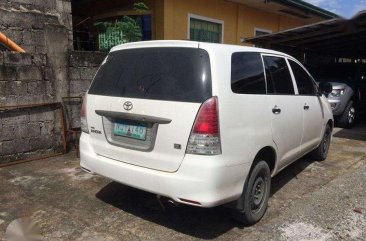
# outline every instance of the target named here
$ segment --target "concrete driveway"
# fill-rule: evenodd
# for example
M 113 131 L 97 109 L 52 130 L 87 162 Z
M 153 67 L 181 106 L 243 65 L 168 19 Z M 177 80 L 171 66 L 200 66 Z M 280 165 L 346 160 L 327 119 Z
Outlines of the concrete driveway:
M 16 165 L 0 169 L 0 240 L 5 240 L 5 230 L 13 220 L 24 217 L 29 217 L 38 224 L 44 240 L 198 240 L 202 239 L 229 240 L 289 240 L 293 241 L 310 240 L 366 240 L 366 124 L 349 131 L 336 129 L 328 159 L 323 162 L 315 162 L 305 158 L 296 162 L 274 178 L 268 212 L 260 223 L 251 227 L 244 227 L 231 219 L 224 208 L 204 209 L 186 206 L 181 206 L 162 211 L 154 195 L 133 189 L 101 177 L 88 174 L 80 170 L 78 161 L 73 153 L 55 158 Z

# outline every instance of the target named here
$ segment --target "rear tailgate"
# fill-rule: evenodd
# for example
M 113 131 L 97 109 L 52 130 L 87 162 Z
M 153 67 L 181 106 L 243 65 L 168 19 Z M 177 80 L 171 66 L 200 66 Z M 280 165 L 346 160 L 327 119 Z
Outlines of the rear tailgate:
M 87 116 L 90 129 L 90 140 L 96 154 L 119 161 L 148 168 L 170 172 L 177 171 L 184 157 L 187 143 L 193 124 L 201 103 L 212 96 L 211 78 L 209 58 L 206 51 L 196 48 L 188 48 L 166 47 L 164 48 L 142 48 L 116 51 L 111 53 L 106 62 L 98 72 L 89 91 L 87 105 Z
M 120 116 L 123 118 L 117 118 L 107 113 L 101 113 L 104 117 L 92 112 L 88 116 L 89 125 L 91 129 L 102 130 L 102 134 L 95 132 L 90 132 L 93 147 L 95 152 L 100 155 L 124 162 L 154 169 L 167 171 L 171 172 L 177 170 L 184 156 L 187 142 L 195 117 L 200 105 L 196 103 L 180 103 L 157 101 L 147 101 L 136 99 L 112 98 L 113 105 L 108 109 L 117 115 L 123 113 L 123 103 L 128 100 L 134 104 L 133 113 L 142 115 L 141 120 L 147 116 L 159 118 L 165 120 L 171 120 L 170 123 L 158 123 L 147 120 L 147 127 L 146 140 L 141 140 L 118 136 L 115 138 L 113 131 L 116 120 L 130 120 L 129 113 Z M 99 104 L 99 96 L 89 96 L 88 100 L 88 104 L 96 106 L 96 110 L 103 110 L 103 106 Z M 130 115 L 132 117 L 137 117 L 134 115 Z

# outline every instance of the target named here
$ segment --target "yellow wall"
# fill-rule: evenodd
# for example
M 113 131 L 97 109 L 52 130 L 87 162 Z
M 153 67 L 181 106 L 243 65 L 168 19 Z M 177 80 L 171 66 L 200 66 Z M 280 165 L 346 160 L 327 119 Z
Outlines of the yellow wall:
M 152 31 L 153 31 L 152 36 L 153 34 L 153 39 L 164 39 L 164 0 L 156 0 L 154 5 L 153 7 L 152 26 L 153 24 Z M 153 6 L 149 6 L 150 8 Z
M 194 14 L 210 18 L 224 21 L 224 43 L 229 44 L 240 44 L 240 37 L 250 37 L 254 35 L 254 29 L 258 28 L 270 30 L 274 32 L 307 24 L 306 22 L 295 18 L 277 15 L 249 7 L 245 5 L 222 0 L 156 0 L 153 18 L 155 32 L 154 39 L 173 39 L 184 40 L 188 38 L 188 13 Z M 163 11 L 163 17 L 160 15 Z

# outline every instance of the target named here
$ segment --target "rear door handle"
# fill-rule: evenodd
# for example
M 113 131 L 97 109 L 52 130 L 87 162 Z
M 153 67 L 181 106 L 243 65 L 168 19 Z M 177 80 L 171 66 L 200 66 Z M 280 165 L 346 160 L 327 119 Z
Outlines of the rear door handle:
M 305 104 L 304 106 L 304 110 L 309 110 L 310 109 L 309 105 Z
M 277 106 L 275 106 L 272 110 L 273 114 L 276 114 L 277 115 L 281 113 L 281 109 Z

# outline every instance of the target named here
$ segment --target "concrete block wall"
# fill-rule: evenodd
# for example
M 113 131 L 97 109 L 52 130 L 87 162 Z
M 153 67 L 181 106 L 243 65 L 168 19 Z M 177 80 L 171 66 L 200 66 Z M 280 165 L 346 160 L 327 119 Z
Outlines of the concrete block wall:
M 8 52 L 0 52 L 0 106 L 19 105 L 32 104 L 50 102 L 54 100 L 55 95 L 52 78 L 46 73 L 49 73 L 49 67 L 47 64 L 47 56 L 44 54 L 18 53 Z
M 67 37 L 69 41 L 69 49 L 72 49 L 72 25 L 71 4 L 70 0 L 10 0 L 12 1 L 4 0 L 0 0 L 0 31 L 22 47 L 28 52 L 45 53 L 47 52 L 47 47 L 44 39 L 48 36 L 45 32 L 45 25 L 51 24 L 64 26 L 68 33 Z
M 103 61 L 106 56 L 106 53 L 98 52 L 91 52 L 75 51 L 71 51 L 69 57 L 69 77 L 70 81 L 69 86 L 69 90 L 70 96 L 83 96 L 87 90 L 90 84 L 100 65 Z M 80 127 L 80 107 L 77 103 L 71 104 L 66 106 L 68 111 L 67 115 L 68 121 L 74 127 Z
M 0 110 L 0 164 L 11 161 L 44 154 L 57 151 L 61 148 L 61 131 L 60 115 L 59 111 L 52 107 L 42 107 L 38 108 L 9 110 Z M 16 53 L 8 52 L 0 52 L 0 107 L 19 105 L 37 104 L 49 102 L 53 102 L 55 98 L 55 93 L 53 80 L 49 78 L 50 67 L 45 54 Z
M 61 102 L 62 97 L 69 95 L 68 63 L 68 51 L 72 50 L 72 31 L 71 4 L 70 0 L 0 0 L 0 31 L 22 47 L 28 53 L 24 54 L 5 52 L 0 52 L 0 106 L 20 105 L 53 102 Z M 38 107 L 36 108 L 7 111 L 0 111 L 0 163 L 31 157 L 41 156 L 49 152 L 55 152 L 62 148 L 61 135 L 61 116 L 59 111 L 48 107 Z
M 70 0 L 0 0 L 0 31 L 6 35 L 26 50 L 25 54 L 6 52 L 0 52 L 0 106 L 6 106 L 52 102 L 62 102 L 62 97 L 73 96 L 83 96 L 99 66 L 105 57 L 106 53 L 90 52 L 73 52 L 71 4 Z M 0 111 L 0 164 L 11 161 L 25 158 L 42 156 L 46 153 L 59 151 L 62 147 L 61 136 L 61 117 L 59 111 L 48 107 L 39 107 L 35 108 L 6 111 Z M 80 103 L 64 103 L 67 127 L 80 127 Z

